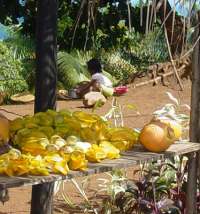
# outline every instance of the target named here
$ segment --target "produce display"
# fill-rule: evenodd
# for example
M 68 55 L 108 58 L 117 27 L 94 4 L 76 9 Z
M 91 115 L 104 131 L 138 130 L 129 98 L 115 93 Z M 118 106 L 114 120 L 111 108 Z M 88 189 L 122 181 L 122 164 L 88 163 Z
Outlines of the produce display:
M 86 170 L 88 162 L 99 162 L 105 159 L 114 159 L 120 157 L 120 151 L 125 151 L 131 149 L 137 141 L 138 135 L 136 132 L 128 128 L 112 128 L 109 123 L 103 120 L 100 116 L 93 114 L 89 114 L 82 111 L 71 112 L 66 110 L 56 112 L 50 109 L 46 112 L 37 113 L 33 116 L 27 116 L 10 121 L 9 126 L 4 126 L 4 131 L 0 133 L 2 144 L 7 143 L 9 138 L 10 150 L 6 153 L 0 156 L 0 174 L 4 174 L 9 176 L 18 175 L 25 175 L 29 174 L 34 175 L 47 175 L 50 173 L 57 173 L 65 175 L 67 174 L 69 170 Z

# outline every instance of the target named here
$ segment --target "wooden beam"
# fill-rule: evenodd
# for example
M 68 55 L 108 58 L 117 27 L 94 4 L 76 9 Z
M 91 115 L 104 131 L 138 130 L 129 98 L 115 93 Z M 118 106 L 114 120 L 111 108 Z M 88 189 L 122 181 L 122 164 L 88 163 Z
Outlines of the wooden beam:
M 49 109 L 56 109 L 56 94 L 57 72 L 56 60 L 57 50 L 57 41 L 56 37 L 57 25 L 57 14 L 58 0 L 38 0 L 37 9 L 37 21 L 36 44 L 36 67 L 35 102 L 35 113 L 45 111 Z M 52 181 L 51 183 L 41 184 L 33 186 L 32 191 L 31 214 L 51 214 L 53 211 L 52 205 L 53 201 L 53 196 L 54 184 Z

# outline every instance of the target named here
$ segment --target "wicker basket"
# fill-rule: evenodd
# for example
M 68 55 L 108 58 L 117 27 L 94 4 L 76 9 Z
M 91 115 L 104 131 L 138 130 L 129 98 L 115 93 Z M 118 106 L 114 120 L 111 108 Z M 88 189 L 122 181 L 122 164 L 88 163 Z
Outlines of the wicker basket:
M 16 94 L 12 96 L 11 95 L 11 99 L 10 97 L 11 101 L 19 103 L 29 103 L 34 101 L 35 100 L 35 96 L 29 93 L 19 93 L 21 94 Z

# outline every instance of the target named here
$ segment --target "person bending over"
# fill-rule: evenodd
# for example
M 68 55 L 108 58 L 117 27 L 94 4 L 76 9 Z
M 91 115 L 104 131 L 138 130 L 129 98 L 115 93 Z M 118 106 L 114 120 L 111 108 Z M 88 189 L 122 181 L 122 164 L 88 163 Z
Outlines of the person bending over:
M 87 93 L 91 91 L 102 92 L 103 95 L 107 97 L 113 95 L 113 88 L 111 80 L 102 73 L 102 67 L 100 61 L 97 59 L 94 58 L 90 60 L 87 63 L 88 70 L 92 77 L 90 82 L 83 82 L 78 85 L 76 89 L 77 89 L 77 94 L 81 97 L 82 97 Z

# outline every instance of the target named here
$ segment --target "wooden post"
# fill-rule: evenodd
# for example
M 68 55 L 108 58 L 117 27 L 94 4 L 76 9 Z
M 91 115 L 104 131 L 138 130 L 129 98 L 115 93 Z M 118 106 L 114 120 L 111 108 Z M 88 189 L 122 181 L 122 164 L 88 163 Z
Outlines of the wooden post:
M 199 110 L 200 104 L 200 74 L 199 61 L 200 57 L 199 46 L 199 42 L 198 42 L 193 52 L 192 65 L 192 85 L 191 106 L 191 110 L 190 131 L 190 141 L 195 142 L 199 142 L 200 144 L 200 114 Z M 189 155 L 188 175 L 187 193 L 186 208 L 186 213 L 189 214 L 196 214 L 197 212 L 196 208 L 197 180 L 197 160 L 199 159 L 199 155 L 195 154 Z M 196 28 L 194 38 L 195 42 L 199 35 L 199 28 Z
M 56 94 L 57 72 L 56 60 L 57 50 L 57 41 L 56 37 L 57 25 L 57 14 L 58 0 L 38 0 L 37 11 L 37 21 L 36 44 L 36 60 L 37 64 L 36 71 L 36 76 L 35 99 L 35 113 L 38 112 L 45 111 L 49 109 L 56 109 Z M 51 214 L 53 211 L 52 205 L 53 201 L 53 197 L 54 183 L 47 183 L 33 186 L 32 191 L 31 214 Z

